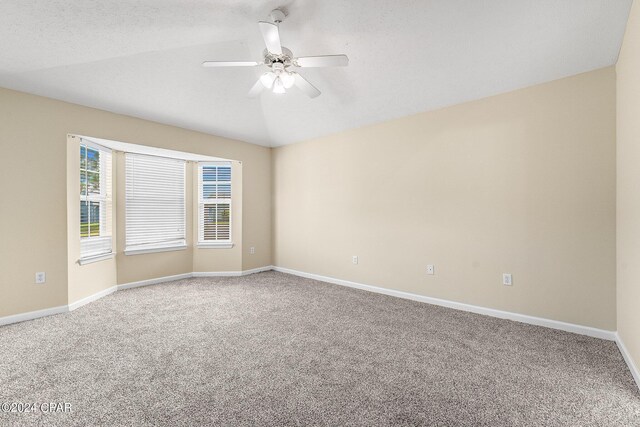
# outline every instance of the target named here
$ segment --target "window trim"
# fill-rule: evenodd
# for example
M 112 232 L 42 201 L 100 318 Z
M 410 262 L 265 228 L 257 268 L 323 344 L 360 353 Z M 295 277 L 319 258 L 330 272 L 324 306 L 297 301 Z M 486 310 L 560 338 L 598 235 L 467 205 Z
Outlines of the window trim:
M 97 262 L 114 258 L 115 254 L 113 252 L 109 252 L 104 254 L 88 256 L 79 259 L 78 262 L 79 265 L 84 265 L 93 263 Z
M 233 236 L 233 194 L 234 190 L 233 179 L 233 161 L 205 161 L 203 162 L 197 162 L 198 203 L 197 210 L 198 225 L 197 234 L 198 232 L 196 247 L 203 249 L 230 249 L 234 247 Z M 204 225 L 202 221 L 204 217 L 202 212 L 206 204 L 217 204 L 216 200 L 228 200 L 230 214 L 229 217 L 229 239 L 225 240 L 201 240 L 204 234 Z M 203 198 L 203 167 L 208 166 L 228 166 L 230 169 L 230 195 L 229 199 L 210 199 L 206 202 Z
M 176 251 L 186 250 L 188 246 L 185 244 L 183 245 L 150 245 L 147 247 L 143 247 L 132 249 L 125 249 L 124 252 L 126 256 L 134 255 L 138 255 L 142 254 L 163 252 Z
M 233 242 L 229 241 L 230 242 L 222 241 L 217 242 L 213 241 L 209 241 L 211 242 L 201 243 L 202 242 L 197 243 L 197 247 L 203 249 L 230 249 L 234 247 L 235 245 Z

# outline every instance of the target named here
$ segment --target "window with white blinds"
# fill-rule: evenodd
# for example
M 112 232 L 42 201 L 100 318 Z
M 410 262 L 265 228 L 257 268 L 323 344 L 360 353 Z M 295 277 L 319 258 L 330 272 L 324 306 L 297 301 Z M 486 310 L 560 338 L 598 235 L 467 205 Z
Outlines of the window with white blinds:
M 159 250 L 180 249 L 186 247 L 185 165 L 185 161 L 176 159 L 126 153 L 125 158 L 126 190 L 125 222 L 126 234 L 126 244 L 125 253 L 130 254 Z
M 198 167 L 199 197 L 199 245 L 209 245 L 213 246 L 231 244 L 231 162 L 213 162 L 211 163 L 199 163 Z
M 105 255 L 112 253 L 112 155 L 111 150 L 81 139 L 80 148 L 80 259 L 84 260 Z

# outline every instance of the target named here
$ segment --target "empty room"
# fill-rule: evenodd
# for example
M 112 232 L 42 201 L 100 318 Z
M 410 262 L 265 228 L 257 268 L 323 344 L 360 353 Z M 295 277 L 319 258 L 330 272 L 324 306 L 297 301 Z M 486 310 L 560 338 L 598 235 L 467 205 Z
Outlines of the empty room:
M 351 0 L 104 0 L 1 0 L 0 13 L 0 426 L 640 426 L 640 0 Z

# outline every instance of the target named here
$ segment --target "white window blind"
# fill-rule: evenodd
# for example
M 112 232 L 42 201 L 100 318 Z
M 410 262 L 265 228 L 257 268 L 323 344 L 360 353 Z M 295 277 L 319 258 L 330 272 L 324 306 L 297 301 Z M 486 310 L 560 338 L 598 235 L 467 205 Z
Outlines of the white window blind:
M 80 256 L 81 260 L 112 253 L 112 155 L 111 150 L 89 142 L 82 139 L 80 143 Z
M 186 246 L 185 175 L 185 161 L 160 157 L 126 153 L 125 158 L 126 180 L 126 203 L 125 210 L 126 244 L 125 253 L 134 253 L 138 251 L 144 251 L 168 249 L 178 249 Z
M 211 163 L 199 163 L 198 167 L 199 193 L 199 245 L 231 243 L 231 162 L 213 162 Z

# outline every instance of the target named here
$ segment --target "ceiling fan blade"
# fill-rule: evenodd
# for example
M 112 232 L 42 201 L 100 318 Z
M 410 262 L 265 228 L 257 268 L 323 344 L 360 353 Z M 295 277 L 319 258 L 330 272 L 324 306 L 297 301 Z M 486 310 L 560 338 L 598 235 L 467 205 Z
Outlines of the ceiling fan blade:
M 277 25 L 269 22 L 260 21 L 259 26 L 264 40 L 268 51 L 273 54 L 282 55 L 282 50 L 279 33 L 279 29 Z
M 248 93 L 248 97 L 250 98 L 254 98 L 258 96 L 262 93 L 265 88 L 263 84 L 259 78 L 258 80 L 250 90 Z
M 301 57 L 295 60 L 295 64 L 300 67 L 322 67 L 343 66 L 347 66 L 349 62 L 349 58 L 345 55 L 325 55 L 321 56 L 317 56 Z
M 256 66 L 261 64 L 254 61 L 206 61 L 202 63 L 202 67 L 233 67 Z
M 320 95 L 322 93 L 318 89 L 309 82 L 307 80 L 297 73 L 292 73 L 295 78 L 295 85 L 307 95 L 311 98 L 314 98 Z

